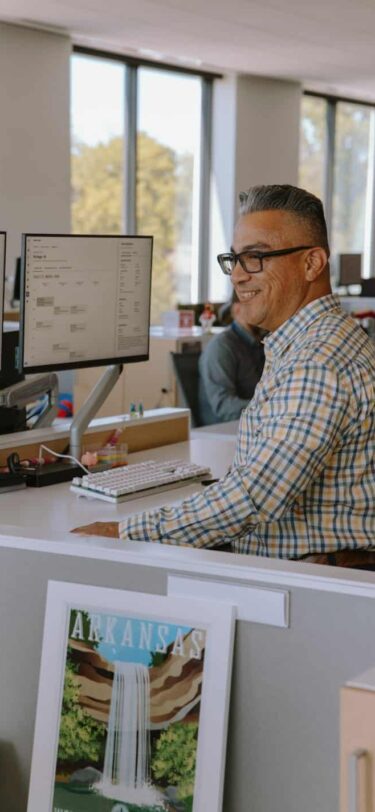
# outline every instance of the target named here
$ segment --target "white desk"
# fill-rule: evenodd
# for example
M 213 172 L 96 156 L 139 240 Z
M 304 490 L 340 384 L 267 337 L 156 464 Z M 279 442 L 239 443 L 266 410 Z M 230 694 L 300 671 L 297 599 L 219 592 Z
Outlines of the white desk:
M 191 435 L 193 437 L 203 438 L 206 436 L 210 437 L 219 435 L 222 437 L 229 437 L 236 438 L 238 432 L 239 420 L 224 422 L 200 427 L 192 430 Z
M 0 809 L 9 812 L 25 812 L 40 659 L 46 586 L 49 579 L 106 586 L 156 594 L 167 594 L 168 575 L 190 577 L 192 597 L 201 579 L 231 588 L 239 585 L 250 590 L 261 587 L 274 590 L 287 590 L 290 597 L 290 627 L 284 628 L 253 622 L 239 621 L 237 628 L 223 812 L 262 812 L 280 809 L 285 812 L 325 812 L 338 809 L 339 765 L 339 687 L 353 675 L 353 662 L 357 671 L 364 671 L 375 662 L 375 575 L 293 562 L 283 562 L 219 552 L 69 535 L 69 528 L 95 520 L 118 519 L 130 512 L 172 502 L 196 490 L 196 485 L 117 506 L 73 496 L 65 484 L 0 495 L 0 711 Z M 236 437 L 195 432 L 192 441 L 136 454 L 133 459 L 184 456 L 198 462 L 209 461 L 215 475 L 223 473 L 231 461 Z
M 202 488 L 199 484 L 190 485 L 154 495 L 114 505 L 103 501 L 77 496 L 70 491 L 70 482 L 39 488 L 28 488 L 24 490 L 0 494 L 0 547 L 12 540 L 13 545 L 36 550 L 52 551 L 57 548 L 60 554 L 76 552 L 81 545 L 90 557 L 93 547 L 103 547 L 109 556 L 109 545 L 118 550 L 118 542 L 103 541 L 71 535 L 69 531 L 74 527 L 96 520 L 103 521 L 116 521 L 132 513 L 150 509 L 163 504 L 172 504 Z M 174 459 L 179 458 L 205 464 L 209 461 L 214 476 L 218 477 L 226 472 L 233 459 L 234 443 L 233 438 L 227 437 L 219 448 L 215 438 L 209 437 L 140 452 L 129 455 L 129 461 L 139 462 L 150 459 Z M 131 548 L 133 544 L 125 545 Z

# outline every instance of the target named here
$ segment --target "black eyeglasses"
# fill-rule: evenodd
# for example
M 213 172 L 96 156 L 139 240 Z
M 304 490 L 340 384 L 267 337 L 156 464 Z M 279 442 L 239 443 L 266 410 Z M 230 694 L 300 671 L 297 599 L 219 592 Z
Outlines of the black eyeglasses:
M 224 274 L 228 275 L 232 274 L 238 261 L 242 268 L 246 273 L 255 274 L 263 271 L 263 260 L 266 258 L 286 255 L 316 247 L 307 245 L 305 246 L 299 246 L 271 251 L 264 252 L 260 251 L 247 250 L 243 251 L 238 254 L 231 252 L 220 254 L 217 257 L 218 262 Z

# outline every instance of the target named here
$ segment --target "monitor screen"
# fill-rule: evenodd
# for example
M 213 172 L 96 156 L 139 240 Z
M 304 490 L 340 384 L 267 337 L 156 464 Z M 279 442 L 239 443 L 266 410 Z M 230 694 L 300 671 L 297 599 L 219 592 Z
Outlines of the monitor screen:
M 17 257 L 15 263 L 15 271 L 14 275 L 12 296 L 11 303 L 13 308 L 19 308 L 20 300 L 20 291 L 21 269 L 21 257 Z
M 140 236 L 108 236 L 24 234 L 22 244 L 21 314 L 21 341 L 20 366 L 25 373 L 76 368 L 148 360 L 151 286 L 152 237 Z

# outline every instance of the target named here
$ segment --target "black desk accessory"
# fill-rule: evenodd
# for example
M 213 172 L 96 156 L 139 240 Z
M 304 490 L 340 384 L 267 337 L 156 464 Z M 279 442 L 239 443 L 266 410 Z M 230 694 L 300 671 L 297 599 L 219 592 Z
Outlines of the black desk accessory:
M 84 473 L 81 467 L 73 463 L 64 463 L 59 462 L 55 463 L 48 463 L 30 468 L 25 470 L 25 476 L 27 485 L 33 487 L 41 487 L 68 481 L 72 480 L 76 476 L 80 476 Z
M 22 480 L 27 486 L 38 487 L 55 484 L 62 482 L 69 481 L 75 476 L 82 475 L 82 468 L 74 463 L 66 462 L 46 463 L 38 465 L 25 467 L 21 462 L 17 452 L 12 452 L 7 459 L 7 463 L 10 473 L 2 475 L 5 477 L 12 476 Z
M 21 474 L 14 473 L 8 472 L 10 473 L 0 473 L 0 494 L 7 492 L 26 488 L 26 484 L 25 477 Z

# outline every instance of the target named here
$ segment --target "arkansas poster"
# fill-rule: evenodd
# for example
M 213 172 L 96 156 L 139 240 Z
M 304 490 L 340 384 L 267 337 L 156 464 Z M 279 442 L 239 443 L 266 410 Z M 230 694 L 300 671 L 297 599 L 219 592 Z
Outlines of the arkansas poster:
M 206 636 L 206 630 L 141 616 L 70 608 L 65 644 L 66 651 L 52 807 L 51 812 L 193 812 L 194 786 Z

